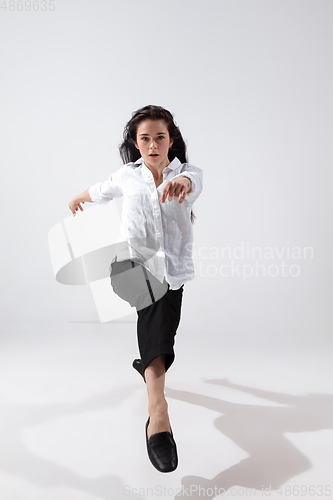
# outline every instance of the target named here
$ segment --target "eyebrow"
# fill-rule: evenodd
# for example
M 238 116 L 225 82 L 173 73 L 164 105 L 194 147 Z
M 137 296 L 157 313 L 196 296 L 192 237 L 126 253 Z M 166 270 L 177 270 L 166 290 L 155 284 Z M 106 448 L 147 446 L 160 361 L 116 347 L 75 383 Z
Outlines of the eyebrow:
M 161 133 L 157 133 L 157 135 L 161 135 L 164 134 L 164 135 L 167 133 L 163 132 L 159 132 Z M 150 134 L 142 133 L 138 135 L 142 136 L 145 135 L 146 135 L 146 136 Z

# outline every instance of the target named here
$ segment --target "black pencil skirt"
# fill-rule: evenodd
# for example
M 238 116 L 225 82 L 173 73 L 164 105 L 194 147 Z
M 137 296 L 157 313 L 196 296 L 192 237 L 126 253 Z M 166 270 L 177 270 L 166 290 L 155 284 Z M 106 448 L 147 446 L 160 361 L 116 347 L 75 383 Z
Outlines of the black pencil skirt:
M 165 354 L 165 372 L 169 369 L 175 358 L 174 347 L 174 343 L 181 316 L 181 310 L 184 284 L 177 290 L 171 290 L 168 283 L 168 289 L 165 295 L 157 301 L 149 306 L 136 312 L 138 316 L 137 323 L 137 337 L 143 372 L 153 359 L 162 354 Z
M 141 307 L 137 307 L 137 338 L 143 372 L 153 359 L 163 354 L 165 355 L 165 372 L 169 369 L 175 358 L 174 350 L 175 338 L 181 317 L 181 310 L 184 287 L 184 283 L 178 290 L 171 290 L 168 282 L 164 278 L 164 285 L 167 289 L 162 297 L 152 303 L 146 307 L 142 307 L 142 295 L 140 299 L 140 306 Z M 121 262 L 114 261 L 111 265 L 111 284 L 115 293 L 128 302 L 133 306 L 139 302 L 134 296 L 132 287 L 128 286 L 128 276 L 122 275 L 127 279 L 126 287 L 123 280 L 120 275 L 135 266 L 133 261 L 129 260 Z M 147 279 L 151 281 L 156 291 L 156 278 L 145 270 L 145 275 Z M 137 292 L 136 297 L 140 296 Z M 148 282 L 148 288 L 151 290 Z

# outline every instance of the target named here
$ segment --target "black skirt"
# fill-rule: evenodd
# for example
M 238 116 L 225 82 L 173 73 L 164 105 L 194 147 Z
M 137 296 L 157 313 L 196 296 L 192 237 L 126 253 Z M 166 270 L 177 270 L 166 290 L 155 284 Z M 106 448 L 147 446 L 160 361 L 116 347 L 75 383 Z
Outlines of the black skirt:
M 129 259 L 121 262 L 114 261 L 111 265 L 111 285 L 117 295 L 137 308 L 137 338 L 143 372 L 153 359 L 160 355 L 165 354 L 165 372 L 169 369 L 175 358 L 174 348 L 175 338 L 181 317 L 181 311 L 184 283 L 178 290 L 171 290 L 169 283 L 164 279 L 163 285 L 151 273 L 138 263 Z

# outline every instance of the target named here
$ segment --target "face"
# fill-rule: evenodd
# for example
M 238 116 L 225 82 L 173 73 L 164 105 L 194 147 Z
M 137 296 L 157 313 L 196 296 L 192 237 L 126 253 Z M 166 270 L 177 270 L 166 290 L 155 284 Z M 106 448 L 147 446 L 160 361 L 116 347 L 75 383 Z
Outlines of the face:
M 164 167 L 169 164 L 168 155 L 169 148 L 173 142 L 170 138 L 166 123 L 162 120 L 155 120 L 147 119 L 140 122 L 137 129 L 137 135 L 135 145 L 139 150 L 142 157 L 145 163 L 155 167 Z

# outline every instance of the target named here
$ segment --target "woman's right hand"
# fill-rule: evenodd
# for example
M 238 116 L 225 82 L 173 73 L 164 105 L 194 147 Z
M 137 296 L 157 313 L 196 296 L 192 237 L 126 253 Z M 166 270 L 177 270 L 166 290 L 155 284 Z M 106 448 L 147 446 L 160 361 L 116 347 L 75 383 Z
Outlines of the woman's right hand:
M 76 214 L 76 210 L 77 212 L 79 208 L 82 212 L 83 210 L 83 206 L 82 208 L 81 203 L 84 204 L 84 201 L 80 201 L 76 198 L 78 197 L 74 197 L 69 203 L 68 205 L 74 217 Z

